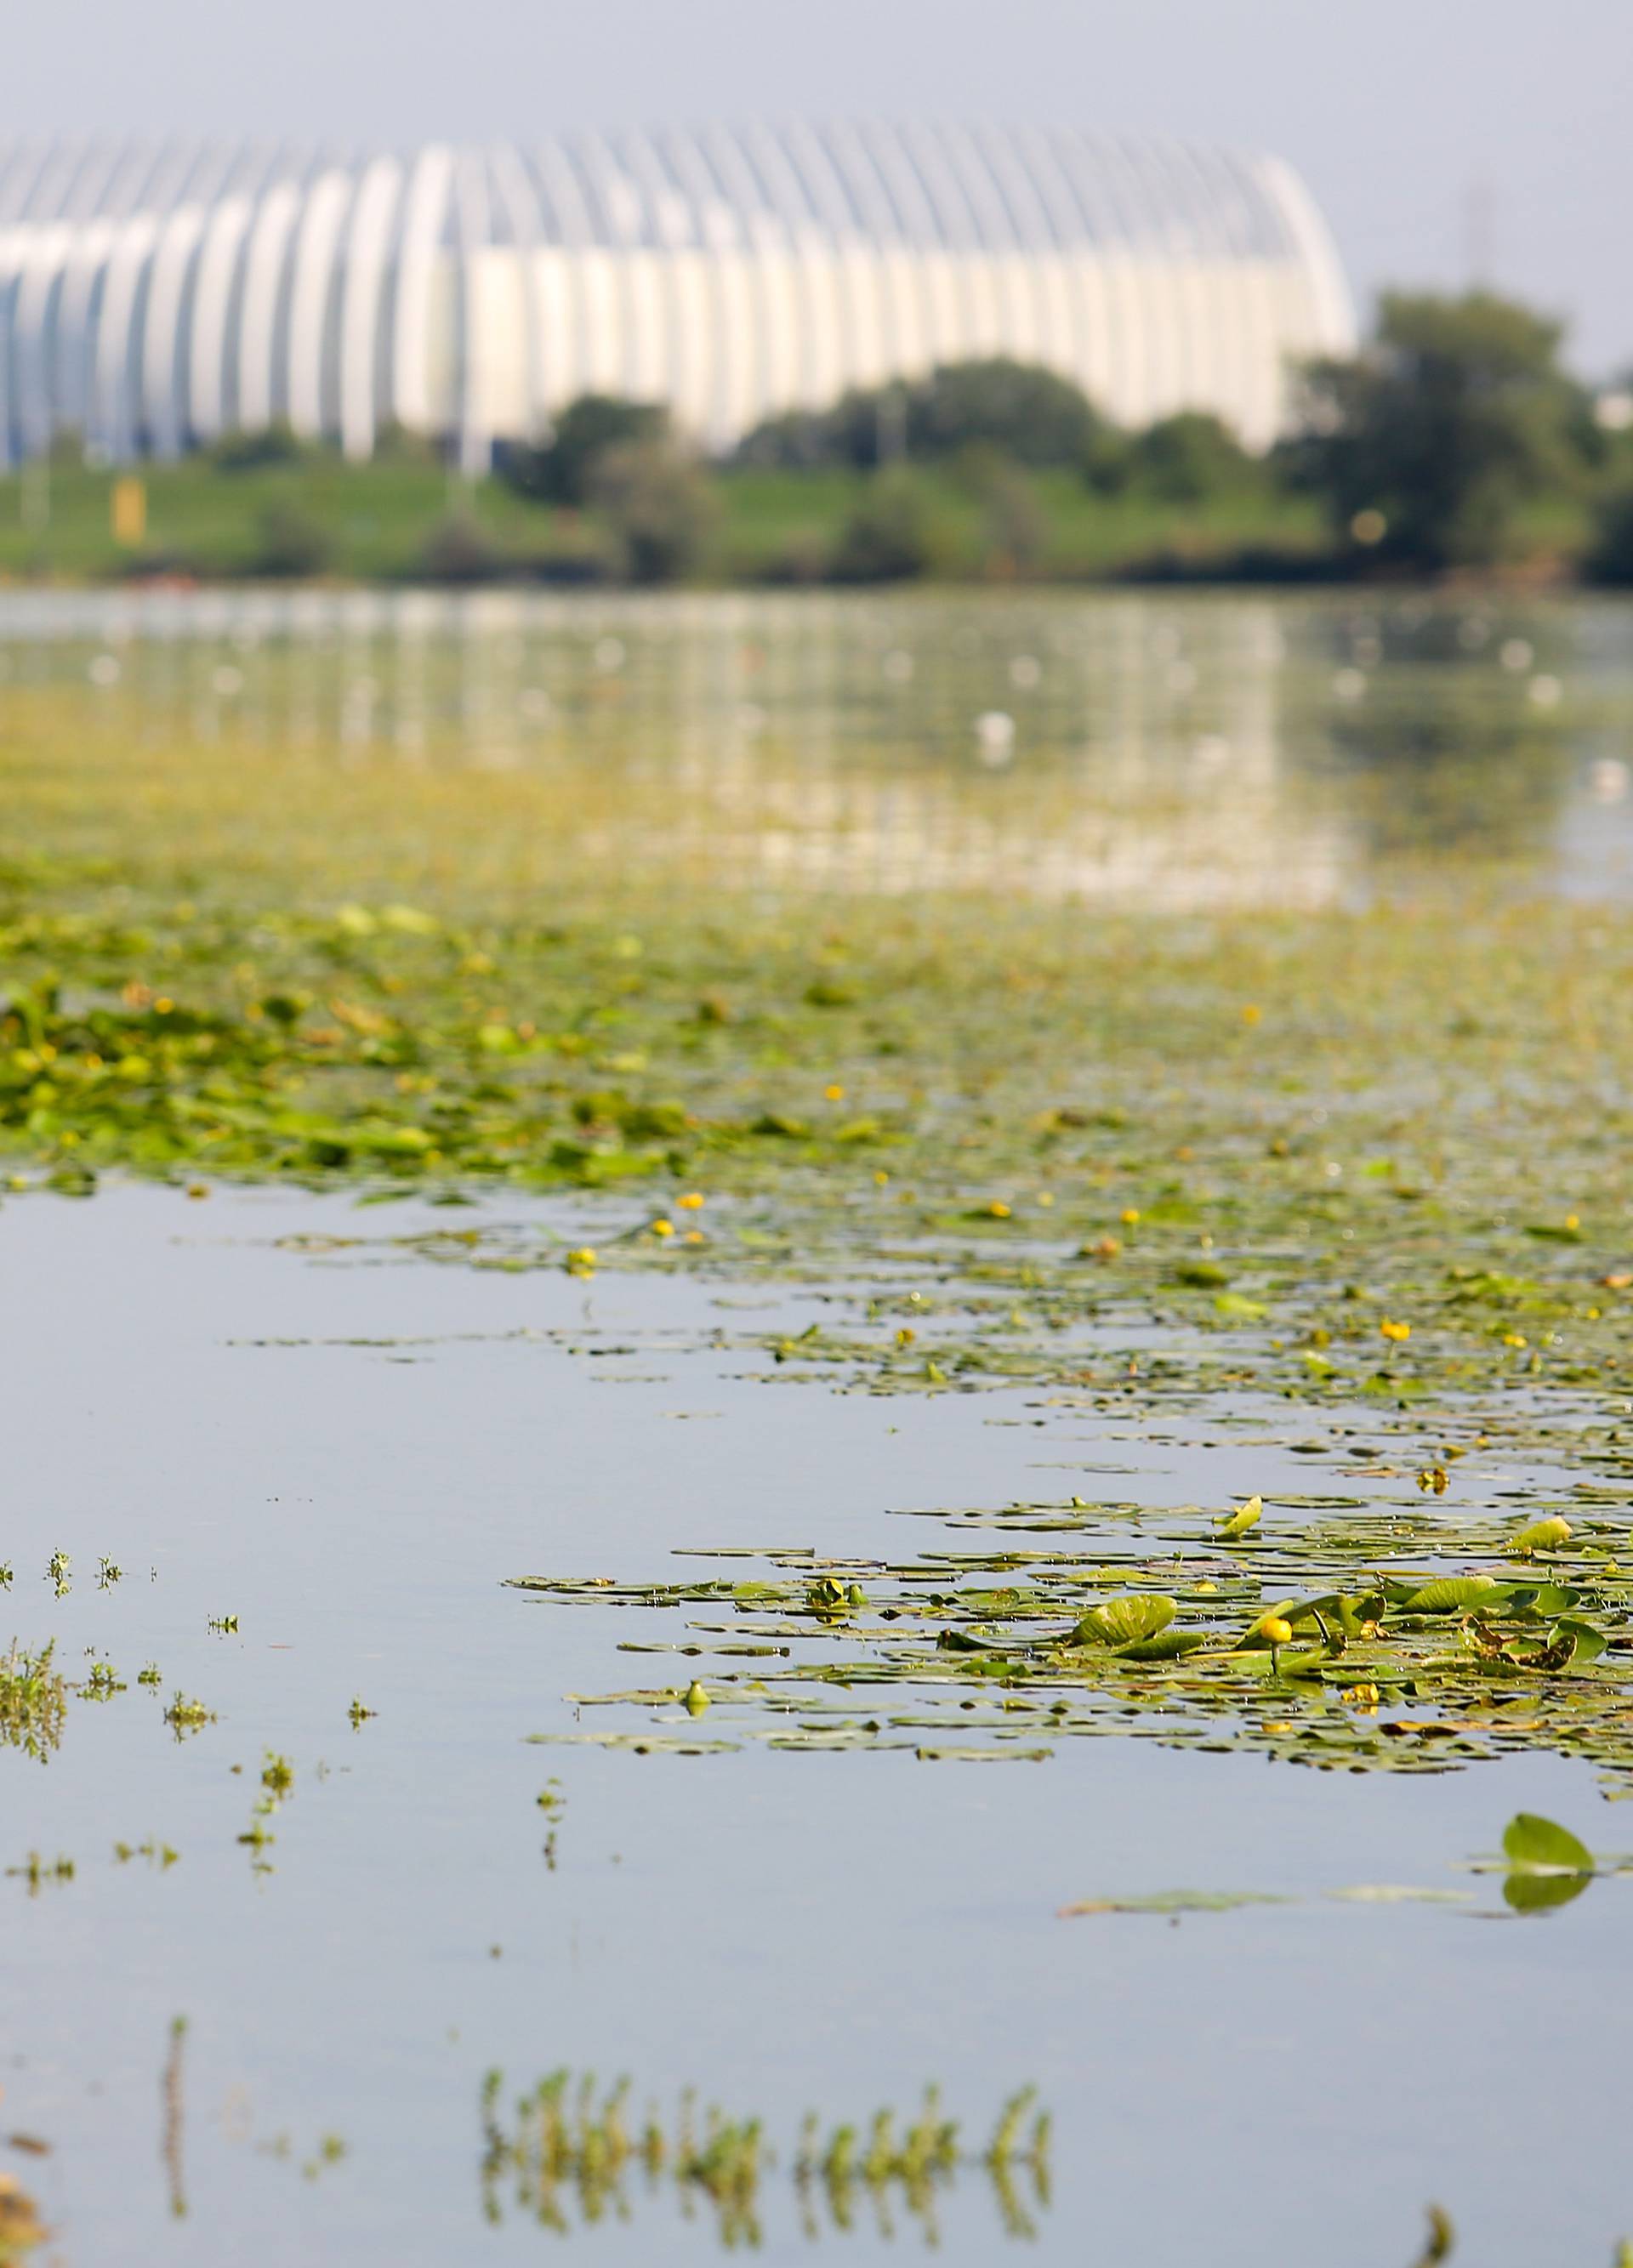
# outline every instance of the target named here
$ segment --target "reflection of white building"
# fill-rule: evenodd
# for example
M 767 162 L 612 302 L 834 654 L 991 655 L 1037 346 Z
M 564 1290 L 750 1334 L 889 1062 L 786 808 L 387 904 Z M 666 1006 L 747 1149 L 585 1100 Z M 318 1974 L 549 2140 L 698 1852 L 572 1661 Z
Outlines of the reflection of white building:
M 0 462 L 41 452 L 56 432 L 75 431 L 113 460 L 172 455 L 226 431 L 281 422 L 366 458 L 385 423 L 454 439 L 467 465 L 482 464 L 494 438 L 535 436 L 574 394 L 598 390 L 669 401 L 682 424 L 719 447 L 772 412 L 828 402 L 846 387 L 994 352 L 1056 366 L 1118 420 L 1137 424 L 1183 406 L 1216 409 L 1256 445 L 1272 439 L 1283 416 L 1289 358 L 1345 348 L 1353 335 L 1348 294 L 1326 228 L 1298 180 L 1278 160 L 1172 143 L 1036 129 L 927 126 L 575 134 L 540 144 L 346 158 L 275 148 L 143 147 L 48 141 L 0 145 Z
M 814 593 L 565 594 L 499 589 L 471 593 L 284 588 L 210 592 L 30 589 L 0 594 L 0 723 L 15 733 L 14 692 L 48 684 L 79 688 L 87 729 L 109 731 L 127 753 L 156 730 L 169 746 L 231 740 L 250 762 L 516 775 L 524 784 L 506 829 L 533 834 L 538 881 L 599 871 L 658 889 L 668 879 L 732 888 L 890 895 L 939 889 L 1179 915 L 1252 905 L 1284 909 L 1332 903 L 1364 887 L 1363 844 L 1344 804 L 1322 787 L 1322 716 L 1298 704 L 1312 644 L 1325 658 L 1325 618 L 1263 597 L 1176 600 L 1144 593 L 1008 600 Z M 976 726 L 998 700 L 1015 727 L 997 766 Z

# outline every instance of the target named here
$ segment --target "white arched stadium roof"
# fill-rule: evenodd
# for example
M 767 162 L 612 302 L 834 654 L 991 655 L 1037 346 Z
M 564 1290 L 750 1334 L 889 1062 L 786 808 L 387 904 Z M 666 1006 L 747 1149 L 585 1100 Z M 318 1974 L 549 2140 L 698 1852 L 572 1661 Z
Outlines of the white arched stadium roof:
M 455 438 L 467 463 L 483 462 L 493 438 L 536 434 L 574 394 L 598 389 L 663 400 L 709 446 L 724 446 L 765 415 L 828 401 L 846 387 L 994 352 L 1050 364 L 1075 379 L 1112 416 L 1136 424 L 1179 407 L 1214 409 L 1260 445 L 1282 423 L 1289 358 L 1346 349 L 1354 335 L 1348 294 L 1325 225 L 1297 178 L 1278 160 L 1186 144 L 1039 127 L 794 125 L 565 134 L 534 144 L 373 153 L 274 145 L 41 141 L 0 144 L 0 455 L 15 461 L 71 431 L 111 460 L 164 454 L 277 420 L 366 456 L 386 423 Z

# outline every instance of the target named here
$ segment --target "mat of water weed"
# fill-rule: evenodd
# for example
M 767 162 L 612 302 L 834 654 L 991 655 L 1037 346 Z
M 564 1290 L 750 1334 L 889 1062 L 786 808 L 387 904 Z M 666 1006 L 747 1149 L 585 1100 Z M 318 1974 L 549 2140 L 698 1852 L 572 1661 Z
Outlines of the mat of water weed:
M 1087 1508 L 1013 1506 L 1005 1522 L 1013 1539 L 996 1550 L 933 1551 L 910 1562 L 836 1561 L 810 1550 L 766 1554 L 765 1573 L 675 1583 L 512 1577 L 512 1587 L 557 1602 L 681 1614 L 696 1670 L 684 1684 L 567 1696 L 573 1705 L 708 1719 L 710 1740 L 610 1726 L 535 1738 L 691 1753 L 756 1740 L 780 1750 L 902 1749 L 921 1760 L 1045 1760 L 1060 1740 L 1085 1734 L 1142 1737 L 1206 1750 L 1245 1749 L 1332 1771 L 1443 1772 L 1518 1751 L 1547 1751 L 1595 1764 L 1609 1793 L 1633 1795 L 1633 1565 L 1626 1527 L 1606 1520 L 1436 1518 L 1356 1507 L 1341 1519 L 1281 1521 L 1241 1530 L 1237 1515 L 1150 1514 L 1108 1529 Z M 1036 1513 L 1056 1539 L 1052 1550 L 1025 1541 Z M 1059 1531 L 1075 1525 L 1083 1544 L 1063 1549 Z M 631 1650 L 664 1652 L 669 1642 L 632 1640 Z
M 831 1281 L 902 1261 L 964 1286 L 950 1315 L 920 1317 L 903 1288 L 889 1336 L 818 1330 L 778 1351 L 901 1389 L 996 1374 L 1068 1381 L 1096 1371 L 1083 1334 L 1157 1333 L 1144 1367 L 1156 1381 L 1188 1370 L 1202 1388 L 1262 1379 L 1316 1402 L 1358 1391 L 1388 1399 L 1533 1381 L 1622 1386 L 1633 1251 L 1623 1167 L 1632 1124 L 1622 1067 L 1633 1055 L 1633 918 L 1623 909 L 1435 897 L 1354 913 L 1071 917 L 976 897 L 768 912 L 758 897 L 593 889 L 537 852 L 540 784 L 453 780 L 304 780 L 299 833 L 259 838 L 266 782 L 211 747 L 138 754 L 54 740 L 44 725 L 10 747 L 4 780 L 26 846 L 0 877 L 0 1143 L 13 1152 L 16 1187 L 85 1193 L 105 1169 L 352 1181 L 446 1196 L 481 1184 L 587 1192 L 583 1233 L 518 1246 L 450 1230 L 436 1248 L 475 1263 L 799 1273 Z M 87 855 L 63 816 L 88 802 L 127 821 L 118 863 Z M 365 900 L 339 894 L 365 856 L 378 882 Z M 639 1183 L 622 1204 L 587 1193 Z

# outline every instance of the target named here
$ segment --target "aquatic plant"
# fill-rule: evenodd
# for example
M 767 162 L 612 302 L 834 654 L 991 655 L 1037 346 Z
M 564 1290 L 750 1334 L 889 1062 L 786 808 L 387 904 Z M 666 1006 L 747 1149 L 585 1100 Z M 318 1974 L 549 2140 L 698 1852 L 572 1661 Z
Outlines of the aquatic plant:
M 13 1640 L 8 1653 L 0 1659 L 0 1742 L 42 1760 L 60 1744 L 66 1712 L 68 1687 L 54 1661 L 54 1641 L 33 1653 Z
M 782 2164 L 759 2118 L 733 2117 L 685 2092 L 668 2120 L 654 2109 L 632 2123 L 627 2079 L 601 2088 L 592 2073 L 575 2077 L 565 2068 L 552 2073 L 504 2115 L 502 2073 L 490 2072 L 482 2091 L 484 2209 L 491 2222 L 502 2220 L 507 2193 L 514 2211 L 561 2233 L 632 2212 L 631 2185 L 638 2181 L 649 2202 L 667 2191 L 685 2212 L 695 2200 L 712 2209 L 718 2237 L 728 2249 L 762 2242 L 762 2190 Z M 970 2154 L 932 2086 L 916 2117 L 904 2122 L 887 2107 L 865 2124 L 827 2126 L 809 2113 L 787 2164 L 806 2236 L 852 2229 L 859 2204 L 866 2200 L 887 2235 L 892 2206 L 901 2209 L 934 2241 L 937 2204 L 950 2194 L 961 2169 L 979 2168 L 987 2174 L 1008 2235 L 1035 2234 L 1032 2213 L 1048 2204 L 1050 2120 L 1025 2088 L 1004 2104 L 985 2151 Z
M 686 1620 L 685 1653 L 709 1657 L 709 1736 L 689 1729 L 691 1683 L 567 1696 L 574 1708 L 640 1712 L 647 1728 L 540 1732 L 535 1740 L 694 1754 L 762 1742 L 778 1750 L 906 1750 L 922 1760 L 1043 1761 L 1063 1738 L 1112 1734 L 1206 1750 L 1246 1749 L 1330 1771 L 1443 1772 L 1522 1749 L 1592 1762 L 1613 1793 L 1633 1787 L 1633 1557 L 1623 1526 L 1602 1514 L 1518 1526 L 1499 1517 L 1421 1513 L 1351 1499 L 1338 1515 L 1300 1510 L 1243 1528 L 1193 1506 L 1165 1513 L 1073 1502 L 954 1516 L 1001 1532 L 988 1550 L 941 1550 L 898 1562 L 836 1561 L 807 1550 L 720 1553 L 765 1569 L 679 1582 L 515 1577 L 509 1587 L 566 1605 L 669 1609 Z M 637 1640 L 626 1649 L 662 1656 L 669 1641 Z

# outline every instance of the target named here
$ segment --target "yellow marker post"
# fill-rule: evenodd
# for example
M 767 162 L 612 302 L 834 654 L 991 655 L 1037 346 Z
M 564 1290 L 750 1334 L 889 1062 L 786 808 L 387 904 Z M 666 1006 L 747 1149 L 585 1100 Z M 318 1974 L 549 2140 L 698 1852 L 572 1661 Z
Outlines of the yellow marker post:
M 144 481 L 133 475 L 119 478 L 112 485 L 110 503 L 111 530 L 114 541 L 124 548 L 138 548 L 145 540 L 147 519 L 147 498 Z

